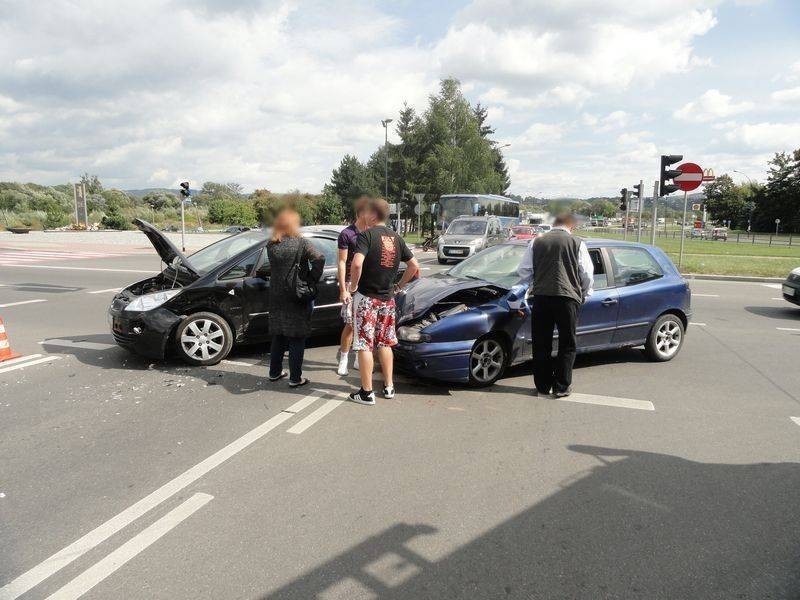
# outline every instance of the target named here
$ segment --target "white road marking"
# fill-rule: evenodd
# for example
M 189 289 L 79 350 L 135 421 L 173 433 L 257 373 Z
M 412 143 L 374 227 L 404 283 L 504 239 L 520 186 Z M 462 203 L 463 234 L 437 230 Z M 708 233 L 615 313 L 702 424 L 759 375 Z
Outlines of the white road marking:
M 800 332 L 800 328 L 790 328 L 780 327 L 776 327 L 777 330 L 783 331 Z
M 302 399 L 296 402 L 289 407 L 283 410 L 284 412 L 291 413 L 295 414 L 299 412 L 312 404 L 321 397 L 322 397 L 323 393 L 315 390 L 315 393 L 305 397 Z
M 800 426 L 800 417 L 790 417 L 791 420 L 796 424 Z
M 706 323 L 696 322 L 690 322 L 689 324 L 691 325 L 703 327 L 707 326 L 707 324 Z
M 288 430 L 287 433 L 300 434 L 309 428 L 343 403 L 343 400 L 328 400 L 320 407 L 304 418 Z
M 590 394 L 572 393 L 570 396 L 562 398 L 556 398 L 556 400 L 579 403 L 643 410 L 654 411 L 655 409 L 652 402 L 641 400 L 622 398 L 603 396 Z
M 46 299 L 31 299 L 33 300 L 28 300 L 9 303 L 4 304 L 0 304 L 0 308 L 4 308 L 22 305 L 37 303 L 46 302 Z
M 128 273 L 134 273 L 155 274 L 159 271 L 153 270 L 118 269 L 106 268 L 74 267 L 64 266 L 37 265 L 29 264 L 31 265 L 9 264 L 3 266 L 15 268 L 27 268 L 50 269 L 66 270 L 85 271 L 115 272 Z
M 118 288 L 113 288 L 100 290 L 90 291 L 86 293 L 90 294 L 97 294 L 115 292 L 119 292 L 121 288 L 117 287 Z
M 719 294 L 707 294 L 695 293 L 691 293 L 692 297 L 719 297 Z
M 0 600 L 14 600 L 100 544 L 149 511 L 202 477 L 210 471 L 263 437 L 269 432 L 293 417 L 295 413 L 282 411 L 168 482 L 64 548 L 10 582 L 0 589 Z
M 191 497 L 85 571 L 64 586 L 48 597 L 48 600 L 76 600 L 132 559 L 212 500 L 213 496 L 203 493 L 196 493 Z
M 759 285 L 773 289 L 781 289 L 781 284 L 775 283 L 762 283 Z
M 114 345 L 101 343 L 82 341 L 76 341 L 61 339 L 48 339 L 38 342 L 41 345 L 46 345 L 60 347 L 75 348 L 79 348 L 93 350 L 99 350 L 101 351 L 117 347 Z
M 0 373 L 4 373 L 27 367 L 45 363 L 50 362 L 63 358 L 59 356 L 49 356 L 41 358 L 35 360 L 19 363 L 9 367 L 0 368 Z M 0 365 L 4 365 L 1 362 Z
M 4 367 L 30 360 L 38 358 L 42 356 L 41 354 L 34 354 L 32 355 L 22 356 L 14 359 L 10 359 L 2 362 L 0 362 L 0 367 Z
M 635 493 L 616 485 L 606 483 L 602 485 L 607 489 L 611 490 L 625 497 L 660 510 L 668 512 L 672 510 L 667 506 Z
M 771 299 L 771 300 L 775 300 L 782 301 L 785 299 L 781 297 L 774 297 L 772 298 Z
M 257 364 L 238 361 L 224 359 L 224 360 L 221 361 L 222 363 L 237 366 L 241 366 L 250 367 L 257 366 L 255 365 Z

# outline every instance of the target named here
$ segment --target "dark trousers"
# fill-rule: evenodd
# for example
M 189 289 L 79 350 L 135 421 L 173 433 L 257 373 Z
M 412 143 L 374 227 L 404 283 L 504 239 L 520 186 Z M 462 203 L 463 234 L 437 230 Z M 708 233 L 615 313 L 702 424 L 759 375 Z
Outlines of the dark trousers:
M 273 378 L 278 377 L 282 371 L 283 359 L 284 353 L 288 347 L 289 355 L 288 359 L 289 365 L 289 380 L 292 382 L 299 382 L 302 377 L 302 366 L 304 354 L 306 338 L 302 337 L 290 337 L 283 335 L 273 335 L 271 343 L 269 372 L 269 376 Z
M 572 371 L 576 353 L 576 328 L 581 305 L 575 299 L 559 296 L 534 296 L 531 310 L 532 328 L 534 384 L 539 392 L 544 393 L 565 391 L 571 385 Z M 558 328 L 559 336 L 557 357 L 552 358 L 552 350 L 554 327 Z

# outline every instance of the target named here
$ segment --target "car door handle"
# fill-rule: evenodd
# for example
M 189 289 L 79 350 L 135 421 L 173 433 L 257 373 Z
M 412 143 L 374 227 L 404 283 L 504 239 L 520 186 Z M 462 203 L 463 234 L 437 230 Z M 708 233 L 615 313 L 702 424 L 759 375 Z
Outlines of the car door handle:
M 607 298 L 601 302 L 601 305 L 606 306 L 610 306 L 618 304 L 618 300 L 614 298 Z
M 323 281 L 329 283 L 331 283 L 337 281 L 337 277 L 334 275 L 331 275 L 323 277 Z

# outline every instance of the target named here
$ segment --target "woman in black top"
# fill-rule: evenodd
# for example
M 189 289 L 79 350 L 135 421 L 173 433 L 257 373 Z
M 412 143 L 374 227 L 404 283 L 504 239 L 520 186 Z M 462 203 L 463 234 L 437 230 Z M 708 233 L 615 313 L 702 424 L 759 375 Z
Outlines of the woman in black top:
M 289 354 L 289 387 L 298 387 L 307 383 L 309 379 L 302 377 L 302 365 L 306 339 L 310 335 L 313 300 L 300 302 L 293 298 L 286 286 L 287 277 L 300 248 L 300 270 L 312 281 L 318 281 L 324 268 L 324 257 L 300 232 L 300 215 L 292 209 L 284 209 L 276 217 L 273 228 L 272 238 L 267 245 L 267 250 L 270 269 L 269 310 L 269 330 L 272 337 L 270 356 L 269 381 L 276 381 L 286 376 L 286 372 L 282 370 L 283 355 L 288 346 Z

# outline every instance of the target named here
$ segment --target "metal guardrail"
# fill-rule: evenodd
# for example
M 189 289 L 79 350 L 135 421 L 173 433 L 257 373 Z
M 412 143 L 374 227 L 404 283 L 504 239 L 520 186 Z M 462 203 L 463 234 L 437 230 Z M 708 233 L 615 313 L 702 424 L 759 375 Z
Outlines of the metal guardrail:
M 797 240 L 792 234 L 782 235 L 739 232 L 729 232 L 726 241 L 736 243 L 759 244 L 774 246 L 797 246 Z M 619 235 L 624 235 L 624 228 L 592 228 L 585 231 L 590 235 L 594 232 Z M 664 239 L 680 239 L 681 230 L 656 231 L 656 237 Z M 687 239 L 695 241 L 723 241 L 712 239 L 710 231 L 706 231 L 706 237 L 701 238 L 691 237 L 691 230 L 684 230 Z M 642 238 L 645 242 L 649 240 L 652 234 L 650 229 L 642 229 Z M 629 241 L 632 235 L 635 240 L 636 231 L 628 229 Z

